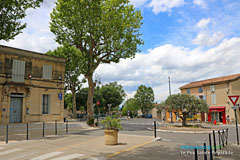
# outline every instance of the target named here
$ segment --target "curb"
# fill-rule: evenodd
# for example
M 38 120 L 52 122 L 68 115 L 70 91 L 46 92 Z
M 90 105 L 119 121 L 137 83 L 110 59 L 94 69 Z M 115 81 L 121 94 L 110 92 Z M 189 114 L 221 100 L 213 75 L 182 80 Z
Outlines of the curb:
M 161 130 L 157 129 L 156 131 L 158 132 L 173 133 L 184 133 L 195 134 L 199 134 L 212 133 L 212 131 L 175 131 L 165 130 Z M 147 129 L 153 131 L 153 129 L 148 127 Z

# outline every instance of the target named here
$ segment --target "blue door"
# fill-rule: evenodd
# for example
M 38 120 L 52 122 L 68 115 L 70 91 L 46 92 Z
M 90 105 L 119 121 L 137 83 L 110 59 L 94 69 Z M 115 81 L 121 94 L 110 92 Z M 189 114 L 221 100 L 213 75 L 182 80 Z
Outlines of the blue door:
M 12 123 L 18 123 L 22 122 L 22 99 L 24 98 L 18 97 L 11 97 L 10 110 L 10 118 L 9 122 Z

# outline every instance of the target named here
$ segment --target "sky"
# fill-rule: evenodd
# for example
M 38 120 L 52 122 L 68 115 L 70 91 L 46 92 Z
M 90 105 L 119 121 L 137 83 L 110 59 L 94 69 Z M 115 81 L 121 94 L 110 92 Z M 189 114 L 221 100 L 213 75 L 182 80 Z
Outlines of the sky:
M 143 24 L 140 31 L 141 37 L 144 41 L 144 45 L 138 46 L 141 52 L 136 54 L 135 59 L 123 59 L 117 64 L 101 64 L 97 69 L 95 73 L 101 77 L 102 84 L 116 81 L 123 86 L 128 98 L 133 97 L 138 87 L 142 84 L 153 88 L 155 96 L 155 101 L 159 103 L 166 99 L 169 94 L 168 77 L 171 79 L 171 93 L 180 93 L 179 87 L 191 82 L 211 78 L 239 73 L 240 65 L 240 1 L 236 0 L 131 0 L 131 3 L 136 9 L 141 11 L 143 18 Z M 16 36 L 14 40 L 7 41 L 0 41 L 0 44 L 33 51 L 44 53 L 50 50 L 54 50 L 59 45 L 54 41 L 55 36 L 51 32 L 49 28 L 50 14 L 55 5 L 53 0 L 45 0 L 39 9 L 29 9 L 27 12 L 27 17 L 22 21 L 27 23 L 27 26 L 20 35 Z

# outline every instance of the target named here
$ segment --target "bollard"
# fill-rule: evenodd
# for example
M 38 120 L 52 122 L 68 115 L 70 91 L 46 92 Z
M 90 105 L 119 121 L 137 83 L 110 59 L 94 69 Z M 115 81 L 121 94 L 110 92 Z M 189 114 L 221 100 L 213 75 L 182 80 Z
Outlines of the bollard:
M 219 143 L 219 149 L 220 151 L 222 147 L 221 146 L 221 142 L 220 131 L 218 131 Z
M 224 130 L 222 130 L 221 141 L 222 139 L 222 145 L 224 148 Z
M 154 133 L 155 139 L 157 137 L 156 130 L 156 121 L 154 121 Z
M 68 133 L 68 120 L 66 118 L 66 133 Z
M 8 123 L 6 126 L 6 145 L 8 142 Z
M 216 154 L 217 149 L 216 144 L 215 131 L 213 129 L 213 136 L 214 148 L 215 156 Z
M 55 119 L 55 135 L 57 135 L 57 121 Z
M 29 140 L 29 136 L 28 131 L 29 130 L 28 127 L 28 122 L 26 125 L 26 140 Z
M 197 148 L 193 149 L 195 150 L 195 160 L 198 160 Z
M 209 134 L 209 139 L 210 153 L 210 160 L 213 160 L 212 147 L 211 138 L 211 134 Z
M 207 154 L 206 147 L 206 143 L 204 143 L 204 160 L 207 160 Z
M 43 122 L 43 128 L 42 137 L 46 136 L 45 135 L 45 122 Z
M 228 142 L 227 143 L 228 139 L 228 127 L 226 130 L 226 146 Z

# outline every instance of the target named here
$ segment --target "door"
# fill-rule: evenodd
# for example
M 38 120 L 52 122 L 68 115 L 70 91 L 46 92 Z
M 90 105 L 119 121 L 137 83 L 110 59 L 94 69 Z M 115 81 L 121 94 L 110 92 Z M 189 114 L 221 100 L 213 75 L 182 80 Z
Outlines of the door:
M 219 118 L 220 122 L 223 122 L 223 116 L 222 112 L 219 112 Z
M 9 122 L 12 123 L 18 123 L 22 122 L 22 98 L 18 97 L 11 97 L 10 110 L 10 118 Z

